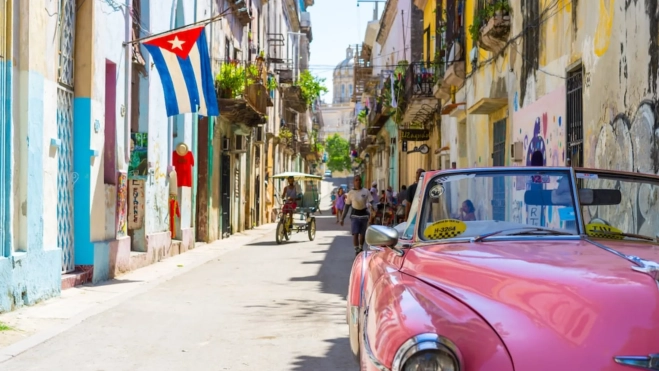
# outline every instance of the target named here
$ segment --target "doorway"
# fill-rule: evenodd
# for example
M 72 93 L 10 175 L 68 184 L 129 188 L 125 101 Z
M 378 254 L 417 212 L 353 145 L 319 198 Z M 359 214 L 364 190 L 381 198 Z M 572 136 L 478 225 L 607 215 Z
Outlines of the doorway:
M 221 204 L 222 211 L 221 216 L 221 224 L 222 228 L 221 232 L 222 238 L 228 238 L 231 234 L 231 213 L 230 215 L 231 206 L 230 202 L 231 198 L 231 156 L 222 153 L 221 160 L 221 169 L 220 184 L 222 197 Z

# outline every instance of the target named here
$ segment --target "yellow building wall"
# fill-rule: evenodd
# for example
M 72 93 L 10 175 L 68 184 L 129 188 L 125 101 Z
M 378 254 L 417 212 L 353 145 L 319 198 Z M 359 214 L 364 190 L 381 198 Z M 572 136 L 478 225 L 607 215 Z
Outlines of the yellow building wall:
M 432 61 L 434 59 L 435 49 L 435 40 L 437 27 L 436 22 L 436 16 L 435 11 L 437 4 L 437 0 L 428 0 L 424 9 L 424 24 L 423 26 L 424 30 L 430 26 L 430 33 L 431 39 L 430 46 L 430 50 L 428 50 L 425 39 L 424 38 L 423 45 L 424 61 L 428 60 Z

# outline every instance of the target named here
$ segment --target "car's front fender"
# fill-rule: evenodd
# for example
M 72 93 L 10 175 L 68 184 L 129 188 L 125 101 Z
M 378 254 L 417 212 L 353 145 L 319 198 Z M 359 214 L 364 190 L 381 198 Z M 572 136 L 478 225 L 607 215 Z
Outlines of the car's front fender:
M 417 335 L 432 333 L 444 337 L 452 342 L 457 347 L 462 364 L 461 371 L 513 370 L 513 365 L 508 351 L 496 331 L 475 312 L 466 305 L 440 290 L 404 273 L 393 272 L 382 277 L 373 288 L 364 321 L 363 337 L 365 356 L 372 364 L 380 363 L 379 369 L 391 369 L 395 355 L 403 344 Z

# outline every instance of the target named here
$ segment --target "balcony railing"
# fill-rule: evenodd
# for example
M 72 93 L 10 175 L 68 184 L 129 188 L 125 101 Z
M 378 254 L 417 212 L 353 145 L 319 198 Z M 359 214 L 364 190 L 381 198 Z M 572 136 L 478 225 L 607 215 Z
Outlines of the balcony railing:
M 409 102 L 416 98 L 424 98 L 433 97 L 433 89 L 439 76 L 444 76 L 443 64 L 439 64 L 431 62 L 412 62 L 409 66 L 405 76 L 405 93 L 406 101 Z

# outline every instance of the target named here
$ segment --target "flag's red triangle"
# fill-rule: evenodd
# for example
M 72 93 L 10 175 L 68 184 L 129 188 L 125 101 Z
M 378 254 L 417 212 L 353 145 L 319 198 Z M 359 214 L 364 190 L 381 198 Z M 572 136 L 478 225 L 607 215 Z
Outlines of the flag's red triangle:
M 144 44 L 156 46 L 173 53 L 182 59 L 186 59 L 190 51 L 199 37 L 199 36 L 204 29 L 204 26 L 197 27 L 174 32 L 152 39 L 145 41 Z

